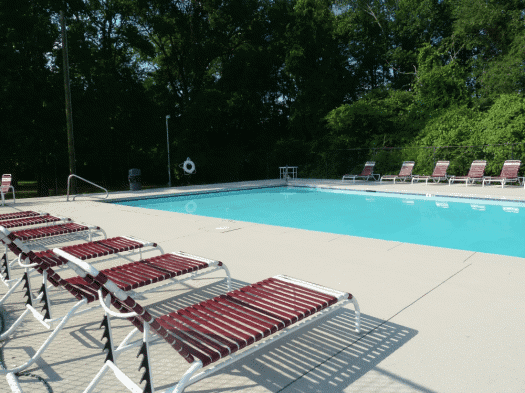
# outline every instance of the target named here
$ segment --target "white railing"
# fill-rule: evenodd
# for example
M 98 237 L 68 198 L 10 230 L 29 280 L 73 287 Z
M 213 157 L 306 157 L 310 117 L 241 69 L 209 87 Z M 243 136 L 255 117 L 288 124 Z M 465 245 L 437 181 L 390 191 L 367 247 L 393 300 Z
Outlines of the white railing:
M 106 192 L 106 196 L 103 198 L 107 198 L 109 194 L 108 190 L 100 186 L 81 177 L 77 175 L 73 174 L 72 174 L 68 177 L 67 188 L 67 201 L 69 201 L 70 187 L 70 182 L 71 178 L 75 177 L 86 182 L 103 190 Z M 74 199 L 79 195 L 75 195 L 72 200 L 74 201 Z M 82 195 L 87 195 L 85 194 L 79 194 Z

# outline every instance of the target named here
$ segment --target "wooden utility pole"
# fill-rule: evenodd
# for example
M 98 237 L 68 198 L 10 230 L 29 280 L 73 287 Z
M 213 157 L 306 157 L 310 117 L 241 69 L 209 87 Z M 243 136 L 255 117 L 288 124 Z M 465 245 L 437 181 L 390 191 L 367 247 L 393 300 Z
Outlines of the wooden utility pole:
M 60 11 L 60 16 L 62 40 L 63 60 L 65 97 L 66 105 L 67 133 L 68 137 L 69 170 L 71 174 L 76 174 L 76 164 L 74 144 L 72 110 L 71 98 L 68 55 L 67 36 L 64 12 Z M 76 183 L 75 178 L 71 178 L 71 193 L 76 195 Z

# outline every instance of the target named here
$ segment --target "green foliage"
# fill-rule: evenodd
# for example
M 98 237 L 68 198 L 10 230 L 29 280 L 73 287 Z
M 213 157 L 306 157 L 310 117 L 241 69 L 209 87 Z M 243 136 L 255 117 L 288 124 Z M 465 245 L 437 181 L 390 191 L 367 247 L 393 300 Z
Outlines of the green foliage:
M 421 101 L 428 107 L 433 110 L 456 105 L 464 102 L 468 102 L 469 96 L 469 92 L 466 85 L 464 71 L 456 62 L 452 61 L 447 64 L 443 64 L 442 54 L 428 44 L 426 44 L 420 49 L 418 59 L 418 67 L 417 77 L 414 84 L 414 90 Z
M 289 122 L 292 134 L 296 138 L 304 138 L 308 140 L 320 139 L 324 131 L 324 124 L 323 119 L 327 112 L 340 104 L 348 92 L 355 84 L 350 71 L 347 66 L 347 58 L 340 45 L 344 38 L 345 33 L 338 29 L 338 20 L 331 10 L 331 2 L 327 0 L 299 0 L 295 2 L 291 21 L 286 30 L 287 51 L 284 70 L 291 83 L 288 89 L 282 92 L 291 100 Z
M 518 94 L 512 95 L 501 95 L 487 112 L 482 112 L 468 108 L 465 106 L 457 106 L 443 112 L 427 124 L 415 141 L 418 146 L 454 146 L 446 149 L 437 149 L 435 159 L 446 159 L 451 161 L 449 173 L 456 174 L 466 173 L 472 161 L 476 159 L 487 159 L 487 174 L 498 175 L 504 161 L 511 158 L 520 159 L 525 162 L 525 152 L 523 142 L 525 138 L 525 99 Z M 429 151 L 421 150 L 417 156 L 418 168 L 427 173 L 431 173 L 433 169 L 433 162 L 429 157 Z M 493 145 L 516 144 L 520 144 L 514 147 L 506 146 L 482 146 L 485 145 Z M 466 149 L 456 146 L 479 146 Z
M 348 148 L 366 146 L 373 147 L 396 146 L 403 145 L 409 142 L 419 130 L 419 125 L 424 117 L 415 100 L 415 95 L 411 92 L 382 89 L 376 89 L 352 104 L 346 104 L 330 112 L 326 117 L 333 148 L 340 148 L 344 146 Z
M 525 85 L 525 32 L 523 0 L 280 0 L 220 0 L 184 1 L 160 0 L 98 0 L 67 2 L 67 16 L 75 138 L 79 175 L 115 184 L 126 180 L 128 168 L 139 167 L 150 182 L 166 182 L 166 115 L 171 114 L 169 139 L 173 177 L 181 184 L 191 181 L 208 182 L 276 177 L 278 165 L 300 165 L 300 177 L 336 177 L 352 169 L 360 171 L 365 160 L 376 159 L 378 172 L 397 173 L 402 160 L 415 159 L 417 173 L 431 173 L 436 159 L 451 159 L 450 173 L 464 174 L 474 158 L 487 158 L 489 172 L 498 174 L 503 160 L 512 156 L 524 159 L 522 147 L 503 147 L 428 149 L 419 147 L 520 143 L 523 139 L 523 93 Z M 0 68 L 0 125 L 2 140 L 10 142 L 0 163 L 9 172 L 26 173 L 28 178 L 42 179 L 55 171 L 60 179 L 68 174 L 62 66 L 58 13 L 65 3 L 52 0 L 34 2 L 20 1 L 0 4 Z M 199 167 L 196 177 L 182 176 L 177 167 L 189 155 Z
M 524 14 L 525 2 L 521 0 L 502 1 L 498 0 L 464 0 L 453 2 L 453 34 L 445 39 L 444 46 L 448 48 L 450 55 L 462 60 L 460 64 L 469 75 L 477 99 L 475 104 L 483 110 L 491 106 L 500 94 L 509 94 L 523 91 L 525 72 L 523 65 L 525 60 L 524 41 L 525 33 Z
M 46 66 L 53 56 L 53 47 L 58 34 L 57 26 L 51 23 L 51 13 L 46 2 L 37 2 L 21 0 L 16 2 L 0 2 L 0 68 L 0 136 L 3 148 L 0 157 L 0 166 L 3 171 L 10 173 L 30 173 L 29 178 L 41 178 L 47 165 L 51 165 L 56 157 L 63 158 L 59 153 L 53 154 L 61 144 L 66 144 L 65 134 L 60 134 L 60 128 L 55 126 L 57 117 L 63 116 L 63 101 L 62 81 L 56 70 Z

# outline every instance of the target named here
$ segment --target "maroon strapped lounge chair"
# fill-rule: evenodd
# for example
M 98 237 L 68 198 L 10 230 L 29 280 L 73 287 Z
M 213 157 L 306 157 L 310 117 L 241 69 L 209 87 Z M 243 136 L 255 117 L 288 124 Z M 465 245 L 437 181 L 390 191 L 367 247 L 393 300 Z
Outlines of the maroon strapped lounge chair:
M 449 161 L 437 161 L 434 171 L 431 176 L 413 175 L 411 183 L 421 181 L 425 181 L 426 185 L 428 185 L 428 180 L 433 180 L 435 184 L 442 180 L 447 180 L 447 170 L 450 163 Z
M 281 337 L 338 309 L 351 302 L 354 306 L 356 318 L 356 331 L 360 332 L 360 312 L 358 304 L 351 294 L 338 291 L 282 275 L 276 276 L 181 309 L 170 309 L 165 303 L 166 314 L 156 318 L 129 296 L 105 273 L 63 251 L 55 249 L 54 253 L 69 260 L 68 265 L 76 271 L 86 284 L 99 293 L 99 302 L 106 312 L 101 326 L 105 329 L 103 337 L 109 339 L 105 346 L 107 353 L 105 363 L 84 392 L 92 392 L 107 371 L 112 370 L 117 378 L 132 392 L 155 392 L 151 371 L 155 365 L 151 363 L 149 346 L 152 339 L 152 333 L 161 337 L 189 363 L 190 367 L 178 382 L 163 392 L 181 392 L 189 385 L 274 341 Z M 140 368 L 146 368 L 140 383 L 146 381 L 143 388 L 131 380 L 117 365 L 117 357 L 125 351 L 134 348 L 140 345 L 139 355 L 144 356 Z M 118 347 L 114 345 L 111 330 L 110 316 L 128 319 L 135 327 Z M 144 335 L 141 341 L 130 342 L 139 331 Z M 115 312 L 109 309 L 109 302 L 119 311 Z M 274 336 L 271 340 L 260 341 L 269 336 Z
M 397 179 L 404 181 L 405 181 L 412 178 L 412 171 L 414 167 L 415 163 L 414 161 L 407 161 L 403 162 L 402 167 L 399 174 L 397 175 L 384 175 L 380 180 L 380 184 L 384 180 L 393 180 L 394 184 Z
M 486 160 L 476 160 L 472 162 L 469 172 L 467 176 L 451 176 L 449 179 L 449 186 L 454 182 L 459 181 L 465 181 L 467 187 L 469 183 L 472 184 L 476 181 L 482 181 L 483 179 L 484 172 L 486 165 Z
M 0 214 L 0 221 L 9 220 L 20 218 L 38 216 L 42 215 L 43 213 L 36 212 L 32 211 L 19 211 L 21 212 L 8 213 L 4 214 Z
M 375 179 L 374 175 L 373 170 L 375 165 L 375 162 L 371 161 L 367 161 L 369 162 L 366 162 L 363 171 L 358 175 L 353 175 L 347 174 L 342 177 L 342 181 L 352 179 L 354 184 L 356 178 L 363 178 L 367 180 L 369 180 L 369 178 Z M 375 174 L 375 176 L 380 176 L 377 174 Z
M 65 260 L 57 257 L 49 250 L 34 252 L 16 235 L 16 232 L 11 232 L 4 228 L 0 227 L 0 242 L 18 257 L 13 260 L 19 263 L 25 270 L 23 276 L 17 279 L 10 279 L 9 264 L 2 264 L 5 269 L 4 273 L 11 289 L 0 299 L 0 306 L 8 298 L 21 283 L 28 289 L 26 295 L 31 293 L 29 278 L 34 271 L 32 268 L 37 267 L 31 258 L 39 258 L 44 259 L 53 267 L 61 266 L 65 264 Z M 64 247 L 63 248 L 77 257 L 83 259 L 91 259 L 121 253 L 128 251 L 133 252 L 138 252 L 141 258 L 143 248 L 149 248 L 163 250 L 154 243 L 128 237 L 116 237 L 113 238 L 78 244 Z M 33 300 L 30 295 L 28 303 L 32 304 Z
M 0 188 L 0 194 L 2 202 L 2 205 L 5 205 L 5 194 L 6 196 L 10 189 L 11 190 L 13 195 L 13 203 L 16 203 L 14 187 L 11 184 L 12 178 L 11 174 L 4 174 L 2 177 Z
M 0 221 L 0 226 L 7 228 L 14 228 L 28 226 L 43 224 L 48 224 L 61 221 L 71 221 L 71 219 L 62 217 L 58 217 L 52 216 L 47 213 L 42 213 L 37 216 L 31 216 L 13 219 L 8 219 Z
M 85 283 L 81 277 L 62 279 L 52 268 L 59 266 L 65 266 L 68 260 L 58 254 L 63 253 L 78 260 L 91 260 L 95 258 L 129 252 L 139 252 L 140 260 L 101 271 L 115 281 L 122 292 L 129 291 L 170 279 L 169 281 L 145 291 L 141 291 L 141 294 L 159 289 L 207 274 L 222 270 L 226 273 L 228 288 L 231 289 L 231 280 L 229 272 L 225 265 L 221 262 L 180 252 L 164 254 L 162 248 L 155 243 L 124 236 L 69 246 L 35 253 L 5 229 L 0 229 L 0 238 L 12 252 L 19 256 L 20 263 L 26 270 L 22 279 L 27 297 L 26 310 L 7 330 L 0 335 L 0 341 L 10 337 L 28 314 L 32 313 L 37 320 L 50 330 L 53 324 L 58 324 L 40 348 L 28 362 L 11 369 L 0 369 L 0 374 L 18 373 L 26 369 L 36 361 L 71 317 L 98 307 L 98 305 L 82 310 L 78 308 L 98 299 L 98 292 Z M 51 295 L 47 283 L 67 290 L 79 301 L 73 305 L 66 315 L 56 318 L 51 316 Z M 43 276 L 43 283 L 38 296 L 34 297 L 29 276 L 30 267 Z M 142 259 L 142 253 L 146 247 L 162 252 L 160 256 Z M 43 303 L 43 314 L 36 310 L 38 301 Z M 0 300 L 0 304 L 12 293 L 13 288 Z M 181 280 L 176 277 L 184 275 Z
M 485 183 L 489 184 L 492 182 L 500 182 L 503 188 L 506 183 L 515 182 L 519 182 L 518 176 L 518 172 L 521 164 L 521 160 L 506 160 L 503 165 L 502 171 L 499 176 L 495 177 L 487 176 L 483 177 L 483 181 L 482 186 L 484 187 Z
M 88 234 L 88 240 L 91 241 L 94 233 L 100 233 L 107 239 L 106 232 L 97 226 L 70 222 L 69 218 L 51 216 L 42 212 L 40 216 L 33 216 L 15 219 L 0 221 L 0 229 L 3 228 L 7 229 L 25 226 L 29 226 L 47 223 L 55 223 L 55 225 L 50 225 L 39 227 L 34 227 L 10 232 L 13 237 L 27 243 L 30 242 L 34 246 L 39 240 L 75 234 L 84 233 Z M 4 254 L 0 259 L 0 279 L 8 288 L 15 280 L 11 279 L 10 267 L 16 262 L 15 260 L 9 261 L 7 257 L 8 253 L 7 246 L 5 245 L 5 250 Z M 60 221 L 64 222 L 60 224 L 56 224 Z

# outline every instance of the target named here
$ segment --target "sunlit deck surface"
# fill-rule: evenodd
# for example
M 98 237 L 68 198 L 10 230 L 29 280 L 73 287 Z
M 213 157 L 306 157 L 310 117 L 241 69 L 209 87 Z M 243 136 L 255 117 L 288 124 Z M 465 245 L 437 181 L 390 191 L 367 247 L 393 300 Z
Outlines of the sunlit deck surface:
M 523 300 L 525 296 L 525 263 L 520 258 L 302 230 L 102 203 L 94 197 L 80 196 L 73 202 L 66 202 L 64 197 L 21 199 L 0 208 L 0 214 L 24 210 L 37 210 L 100 226 L 109 236 L 129 235 L 159 243 L 165 251 L 184 251 L 224 262 L 232 274 L 234 289 L 280 273 L 351 293 L 356 297 L 361 307 L 363 334 L 353 332 L 353 310 L 351 306 L 276 342 L 187 388 L 185 392 L 295 392 L 519 392 L 525 385 L 525 352 Z M 101 319 L 103 310 L 98 309 L 72 319 L 37 364 L 18 377 L 23 392 L 82 392 L 103 364 Z M 296 179 L 291 184 L 394 192 L 462 196 L 525 201 L 524 186 L 474 185 L 423 184 L 364 182 Z M 223 273 L 169 287 L 140 301 L 162 313 L 162 300 L 181 307 L 227 292 Z M 40 346 L 49 332 L 33 319 L 28 317 L 15 336 L 1 347 L 1 357 L 8 367 L 25 362 Z M 187 363 L 164 341 L 158 340 L 151 346 L 155 388 L 161 391 L 178 379 L 187 368 Z M 286 184 L 283 180 L 263 181 L 113 193 L 107 199 L 132 198 L 200 191 Z M 7 325 L 24 310 L 21 288 L 4 305 L 2 313 Z M 120 356 L 117 362 L 138 383 L 141 373 L 137 371 L 140 362 L 135 350 Z M 112 373 L 107 373 L 95 392 L 127 392 Z M 53 303 L 58 316 L 70 307 L 75 300 L 62 290 Z M 113 321 L 117 343 L 131 330 L 131 324 L 125 320 Z M 11 392 L 7 382 L 1 377 L 0 392 Z M 99 269 L 116 262 L 94 262 Z M 71 244 L 48 242 L 47 248 Z M 0 297 L 8 290 L 1 284 Z M 21 269 L 16 268 L 12 274 L 21 275 Z M 63 276 L 72 275 L 62 269 Z

